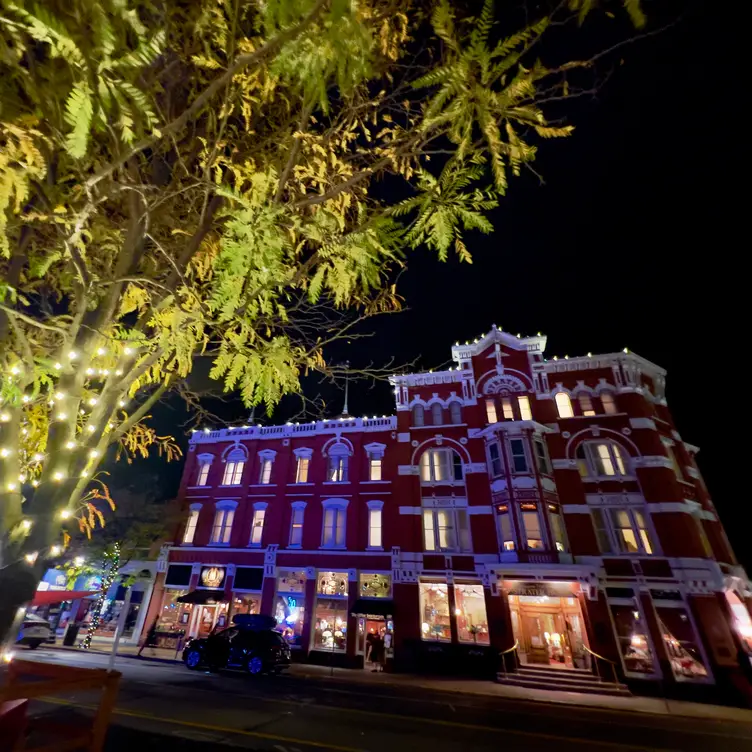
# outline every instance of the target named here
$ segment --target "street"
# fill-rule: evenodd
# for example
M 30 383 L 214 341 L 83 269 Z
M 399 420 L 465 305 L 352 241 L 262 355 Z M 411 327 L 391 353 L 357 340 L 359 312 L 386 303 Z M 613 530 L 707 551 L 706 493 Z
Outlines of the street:
M 188 671 L 182 665 L 118 658 L 116 668 L 124 674 L 106 749 L 113 752 L 138 745 L 140 752 L 165 747 L 198 752 L 224 745 L 261 750 L 333 750 L 343 752 L 386 750 L 393 752 L 469 750 L 569 750 L 722 750 L 729 752 L 752 749 L 752 724 L 732 720 L 702 719 L 533 702 L 408 687 L 327 681 L 325 674 L 317 678 L 283 677 L 252 677 L 230 672 L 217 675 Z M 91 667 L 106 667 L 107 656 L 43 649 L 19 652 L 20 658 Z M 83 691 L 33 705 L 33 713 L 53 714 L 87 712 L 96 699 Z

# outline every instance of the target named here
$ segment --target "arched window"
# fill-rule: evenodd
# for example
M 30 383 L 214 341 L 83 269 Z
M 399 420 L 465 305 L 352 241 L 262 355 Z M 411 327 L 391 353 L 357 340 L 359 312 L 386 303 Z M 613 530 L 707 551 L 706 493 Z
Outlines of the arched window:
M 462 407 L 460 402 L 456 400 L 449 403 L 450 416 L 450 420 L 452 424 L 462 424 Z
M 578 468 L 582 477 L 618 477 L 628 475 L 629 469 L 627 456 L 621 446 L 611 441 L 594 441 L 580 444 L 577 448 L 576 453 Z
M 446 448 L 430 448 L 423 453 L 420 460 L 421 481 L 426 482 L 446 482 L 459 481 L 463 479 L 461 458 L 454 450 Z
M 224 458 L 225 466 L 223 477 L 222 485 L 241 485 L 244 466 L 247 460 L 247 452 L 242 446 L 237 446 L 228 451 Z
M 346 482 L 348 479 L 348 468 L 349 448 L 343 443 L 334 443 L 328 451 L 329 460 L 327 480 L 331 482 Z
M 555 396 L 555 400 L 559 417 L 562 418 L 570 418 L 574 415 L 570 398 L 568 394 L 564 392 L 558 392 Z
M 440 403 L 435 403 L 431 407 L 432 419 L 433 425 L 443 425 L 443 409 Z
M 425 421 L 424 412 L 424 407 L 420 404 L 415 404 L 412 409 L 413 422 L 413 426 L 420 427 L 424 426 Z
M 603 407 L 604 414 L 613 414 L 617 413 L 617 407 L 614 398 L 613 394 L 609 392 L 602 392 L 600 395 L 601 402 Z

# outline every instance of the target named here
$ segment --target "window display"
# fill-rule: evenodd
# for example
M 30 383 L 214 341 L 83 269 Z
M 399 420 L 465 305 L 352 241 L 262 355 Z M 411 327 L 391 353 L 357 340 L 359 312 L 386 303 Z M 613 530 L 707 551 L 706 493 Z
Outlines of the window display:
M 321 595 L 332 596 L 341 596 L 346 597 L 348 594 L 348 576 L 347 572 L 318 572 L 317 593 Z
M 647 634 L 647 627 L 635 605 L 610 605 L 620 650 L 626 671 L 635 674 L 654 674 L 656 670 L 656 665 Z
M 292 647 L 301 647 L 305 615 L 304 598 L 296 594 L 291 595 L 278 593 L 275 599 L 274 616 L 277 622 L 277 629 Z
M 182 604 L 177 602 L 177 599 L 185 595 L 188 590 L 170 590 L 165 591 L 161 610 L 158 623 L 158 629 L 161 631 L 166 631 L 182 629 L 189 619 L 182 620 L 182 615 L 189 616 L 191 609 L 191 604 Z
M 490 640 L 487 621 L 486 608 L 483 586 L 479 584 L 475 585 L 467 585 L 457 584 L 454 588 L 458 636 L 460 642 L 468 642 L 489 645 Z
M 261 595 L 256 595 L 236 594 L 233 599 L 233 607 L 232 611 L 233 615 L 240 614 L 256 614 L 260 613 L 261 599 Z
M 371 573 L 361 573 L 359 577 L 359 593 L 360 597 L 369 598 L 389 598 L 391 595 L 391 575 Z
M 347 635 L 347 603 L 345 599 L 317 598 L 314 622 L 314 633 L 313 648 L 338 652 L 346 651 Z
M 421 635 L 424 640 L 442 640 L 451 641 L 450 615 L 447 584 L 441 583 L 419 583 L 419 589 L 421 624 Z
M 304 594 L 306 581 L 305 571 L 301 570 L 279 570 L 278 575 L 278 581 L 277 590 L 281 593 L 295 593 Z
M 679 681 L 687 681 L 700 680 L 708 678 L 708 672 L 704 664 L 704 660 L 689 616 L 685 608 L 665 607 L 656 607 L 659 625 L 674 676 Z

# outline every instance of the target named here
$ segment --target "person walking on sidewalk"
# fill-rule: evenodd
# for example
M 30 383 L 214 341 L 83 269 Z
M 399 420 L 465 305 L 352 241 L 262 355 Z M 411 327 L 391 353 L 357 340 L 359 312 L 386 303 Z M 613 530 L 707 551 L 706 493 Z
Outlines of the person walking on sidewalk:
M 150 647 L 153 651 L 156 647 L 157 643 L 157 627 L 158 619 L 155 619 L 147 632 L 143 642 L 138 652 L 137 656 L 140 657 L 143 651 L 146 647 Z

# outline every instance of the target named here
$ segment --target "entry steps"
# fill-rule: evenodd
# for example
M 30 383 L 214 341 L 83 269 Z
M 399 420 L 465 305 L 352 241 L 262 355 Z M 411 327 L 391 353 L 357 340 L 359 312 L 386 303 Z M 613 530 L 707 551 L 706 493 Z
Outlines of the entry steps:
M 537 689 L 542 689 L 617 696 L 627 696 L 631 694 L 626 685 L 609 681 L 600 681 L 590 670 L 569 668 L 555 668 L 542 665 L 530 664 L 521 664 L 516 672 L 497 673 L 497 682 L 506 685 Z

